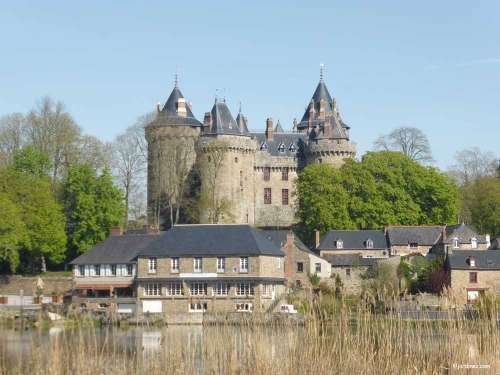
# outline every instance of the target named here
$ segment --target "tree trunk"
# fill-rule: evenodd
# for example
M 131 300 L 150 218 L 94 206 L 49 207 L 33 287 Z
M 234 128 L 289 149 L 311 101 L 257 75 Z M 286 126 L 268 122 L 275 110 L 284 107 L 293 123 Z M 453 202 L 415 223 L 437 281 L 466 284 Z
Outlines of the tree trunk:
M 41 272 L 44 273 L 47 271 L 46 266 L 46 261 L 44 256 L 42 253 L 41 258 Z

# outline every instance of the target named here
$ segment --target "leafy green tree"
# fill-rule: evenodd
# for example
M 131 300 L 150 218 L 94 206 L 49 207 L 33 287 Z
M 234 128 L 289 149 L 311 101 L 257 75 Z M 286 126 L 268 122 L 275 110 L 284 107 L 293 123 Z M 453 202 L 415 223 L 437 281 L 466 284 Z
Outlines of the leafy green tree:
M 472 183 L 463 187 L 462 192 L 462 210 L 466 218 L 480 233 L 488 233 L 494 236 L 500 236 L 500 179 L 495 177 L 486 176 L 479 178 Z
M 51 168 L 50 161 L 47 155 L 41 152 L 36 150 L 33 146 L 26 146 L 14 152 L 13 158 L 14 158 L 13 168 L 19 172 L 27 173 L 34 176 L 39 177 L 47 176 Z
M 113 184 L 109 173 L 106 169 L 99 177 L 89 165 L 75 165 L 69 168 L 67 177 L 64 184 L 64 203 L 67 219 L 67 230 L 69 238 L 69 245 L 72 256 L 83 253 L 100 241 L 104 240 L 108 235 L 111 227 L 118 225 L 122 222 L 124 212 L 123 199 L 120 192 Z
M 26 228 L 21 218 L 21 213 L 19 208 L 10 198 L 7 193 L 0 193 L 0 205 L 2 212 L 0 216 L 0 262 L 8 263 L 7 264 L 11 272 L 15 272 L 19 265 L 20 259 L 19 254 L 22 244 L 26 239 Z
M 297 181 L 299 232 L 307 239 L 316 228 L 323 233 L 332 228 L 345 229 L 362 228 L 381 228 L 389 224 L 415 225 L 424 224 L 442 224 L 456 221 L 458 200 L 458 188 L 452 180 L 434 168 L 424 166 L 397 151 L 368 152 L 360 162 L 350 159 L 338 170 L 327 165 L 317 164 L 308 166 L 301 172 Z
M 15 223 L 17 214 L 27 231 L 19 231 L 19 252 L 21 264 L 25 271 L 46 270 L 47 261 L 53 264 L 59 264 L 64 261 L 66 240 L 65 230 L 65 219 L 61 207 L 55 200 L 51 190 L 50 180 L 48 176 L 40 176 L 13 169 L 1 169 L 0 174 L 0 193 L 9 199 L 13 204 L 4 203 Z M 21 230 L 22 226 L 15 224 L 16 228 Z

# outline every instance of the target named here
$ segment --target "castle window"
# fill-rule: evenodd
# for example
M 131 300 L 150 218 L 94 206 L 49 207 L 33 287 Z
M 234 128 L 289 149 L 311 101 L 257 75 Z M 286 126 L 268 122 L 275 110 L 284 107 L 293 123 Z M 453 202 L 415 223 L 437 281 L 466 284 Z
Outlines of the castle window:
M 271 192 L 271 188 L 264 188 L 264 204 L 271 204 L 272 199 Z
M 478 245 L 477 240 L 476 238 L 471 238 L 471 248 L 475 249 L 475 247 L 476 249 Z
M 288 168 L 283 168 L 282 171 L 282 180 L 284 181 L 288 181 Z
M 240 170 L 240 187 L 243 188 L 243 172 L 244 171 Z
M 211 156 L 207 156 L 207 161 L 210 162 L 211 162 Z
M 289 149 L 291 152 L 295 152 L 296 150 L 296 148 L 294 144 L 292 143 L 289 148 Z
M 260 149 L 263 150 L 267 150 L 267 144 L 265 141 L 261 143 Z
M 268 181 L 270 180 L 270 176 L 271 168 L 269 167 L 264 167 L 263 172 L 263 177 L 264 181 Z
M 284 143 L 280 143 L 279 148 L 278 146 L 278 150 L 280 153 L 284 153 L 285 151 L 285 147 Z
M 336 242 L 336 248 L 339 249 L 343 249 L 343 243 L 342 239 L 338 239 Z
M 289 193 L 288 189 L 282 189 L 282 205 L 284 205 L 284 206 L 289 204 Z
M 234 159 L 235 164 L 236 163 L 238 163 L 238 159 L 236 156 Z
M 370 239 L 369 238 L 366 242 L 366 248 L 371 249 L 373 248 L 373 241 Z

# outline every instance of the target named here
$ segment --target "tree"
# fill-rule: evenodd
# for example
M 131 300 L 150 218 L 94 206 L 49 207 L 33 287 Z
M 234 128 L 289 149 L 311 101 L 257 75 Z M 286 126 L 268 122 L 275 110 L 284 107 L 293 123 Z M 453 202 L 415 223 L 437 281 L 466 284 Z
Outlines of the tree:
M 27 234 L 26 227 L 22 220 L 20 209 L 11 199 L 7 193 L 0 193 L 0 206 L 2 210 L 2 214 L 0 216 L 0 262 L 4 262 L 7 263 L 11 272 L 15 272 L 19 266 L 20 260 L 19 252 L 24 241 L 26 241 Z
M 8 156 L 12 156 L 16 150 L 20 149 L 26 143 L 25 134 L 26 120 L 23 114 L 19 113 L 12 113 L 14 114 L 7 115 L 0 118 L 0 153 Z
M 126 132 L 118 136 L 112 144 L 113 156 L 113 168 L 115 179 L 120 187 L 124 195 L 124 224 L 127 228 L 129 218 L 131 197 L 136 194 L 141 187 L 144 177 L 144 173 L 146 169 L 146 160 L 139 144 L 135 133 L 133 129 L 129 128 Z
M 24 268 L 33 271 L 40 269 L 45 272 L 47 260 L 53 264 L 60 264 L 65 258 L 66 235 L 64 230 L 65 226 L 65 219 L 61 207 L 55 200 L 51 190 L 49 177 L 28 173 L 28 171 L 19 171 L 12 168 L 8 169 L 0 169 L 0 193 L 5 197 L 15 204 L 15 207 L 6 203 L 7 211 L 9 211 L 15 227 L 19 229 L 19 255 L 20 261 Z M 16 223 L 15 215 L 19 215 L 21 221 L 26 229 L 24 234 L 22 228 Z M 15 260 L 10 264 L 15 266 Z
M 200 197 L 200 204 L 201 212 L 203 212 L 202 217 L 206 217 L 209 223 L 218 223 L 227 217 L 231 217 L 230 207 L 231 208 L 230 201 L 223 197 L 221 197 L 217 188 L 219 185 L 223 166 L 226 155 L 229 150 L 229 146 L 225 141 L 219 140 L 214 140 L 203 145 L 204 153 L 198 167 L 201 173 L 202 179 L 202 193 Z
M 307 166 L 299 175 L 296 185 L 298 204 L 299 231 L 306 240 L 317 228 L 323 233 L 333 228 L 342 229 L 368 229 L 381 228 L 389 224 L 415 225 L 426 224 L 445 224 L 456 220 L 458 200 L 458 191 L 454 182 L 434 168 L 423 166 L 398 152 L 383 151 L 367 153 L 360 162 L 349 159 L 339 170 L 327 165 L 317 164 Z
M 71 255 L 77 255 L 86 251 L 100 241 L 104 240 L 108 235 L 111 227 L 119 225 L 123 218 L 123 198 L 120 192 L 113 184 L 109 173 L 106 169 L 99 177 L 89 165 L 74 165 L 68 170 L 68 174 L 64 183 L 64 203 L 67 220 L 67 230 Z
M 456 163 L 450 169 L 450 175 L 454 177 L 461 185 L 466 185 L 483 176 L 497 176 L 497 168 L 499 167 L 497 159 L 492 152 L 483 152 L 477 147 L 472 148 L 462 150 L 456 153 L 455 158 Z
M 469 222 L 479 233 L 488 233 L 494 236 L 500 236 L 500 179 L 490 176 L 478 177 L 474 182 L 469 184 L 462 189 L 463 194 L 462 207 L 463 220 Z
M 55 103 L 51 98 L 45 97 L 41 101 L 37 108 L 31 111 L 27 117 L 27 141 L 40 152 L 47 154 L 51 162 L 52 168 L 51 174 L 52 186 L 54 187 L 56 180 L 61 177 L 62 169 L 65 164 L 68 164 L 68 160 L 74 159 L 73 155 L 77 152 L 80 133 L 80 129 L 69 113 L 65 111 L 64 104 L 60 102 Z
M 374 145 L 376 149 L 398 151 L 409 157 L 410 159 L 424 163 L 433 161 L 430 145 L 426 135 L 419 128 L 409 127 L 401 127 L 395 129 L 387 135 L 379 137 L 376 141 Z
M 47 176 L 51 166 L 50 161 L 47 155 L 37 151 L 33 146 L 26 146 L 21 149 L 15 150 L 13 158 L 14 159 L 13 168 L 19 172 L 26 173 L 38 177 L 42 178 Z

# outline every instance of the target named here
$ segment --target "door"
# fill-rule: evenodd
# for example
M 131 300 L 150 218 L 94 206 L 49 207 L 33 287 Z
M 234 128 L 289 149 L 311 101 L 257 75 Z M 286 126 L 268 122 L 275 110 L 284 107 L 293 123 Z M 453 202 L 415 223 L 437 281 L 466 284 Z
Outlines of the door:
M 162 313 L 162 301 L 160 300 L 144 300 L 143 303 L 143 313 L 149 312 L 150 313 Z

